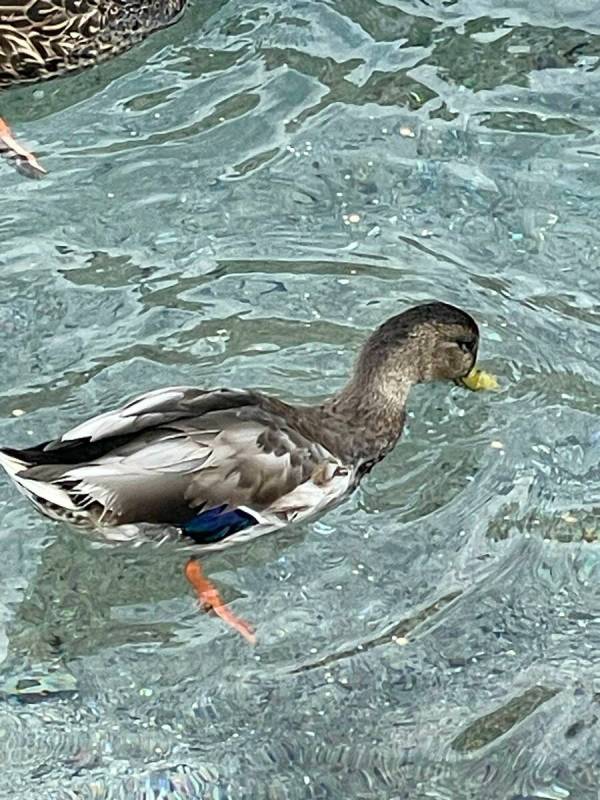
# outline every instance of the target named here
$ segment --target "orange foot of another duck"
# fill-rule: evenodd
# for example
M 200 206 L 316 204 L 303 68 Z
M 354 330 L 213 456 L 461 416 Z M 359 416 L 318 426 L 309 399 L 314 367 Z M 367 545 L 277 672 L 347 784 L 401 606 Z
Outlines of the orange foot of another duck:
M 236 616 L 224 602 L 215 586 L 205 576 L 199 562 L 195 559 L 190 559 L 187 563 L 184 570 L 185 576 L 195 590 L 199 600 L 205 610 L 211 610 L 239 633 L 253 646 L 256 642 L 256 638 L 253 627 L 244 620 Z
M 16 141 L 8 124 L 0 117 L 0 152 L 13 161 L 18 170 L 29 177 L 41 177 L 47 173 L 33 154 L 28 151 Z

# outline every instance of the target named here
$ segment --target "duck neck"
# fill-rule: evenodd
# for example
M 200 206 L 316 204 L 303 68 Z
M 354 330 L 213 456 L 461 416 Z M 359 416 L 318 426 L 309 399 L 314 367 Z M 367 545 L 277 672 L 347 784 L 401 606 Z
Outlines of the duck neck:
M 352 462 L 370 462 L 374 463 L 384 457 L 395 444 L 402 432 L 405 419 L 405 407 L 410 390 L 416 381 L 407 374 L 399 378 L 383 373 L 366 375 L 356 372 L 347 385 L 337 394 L 324 404 L 323 409 L 328 417 L 329 427 L 335 431 L 336 447 L 339 456 Z

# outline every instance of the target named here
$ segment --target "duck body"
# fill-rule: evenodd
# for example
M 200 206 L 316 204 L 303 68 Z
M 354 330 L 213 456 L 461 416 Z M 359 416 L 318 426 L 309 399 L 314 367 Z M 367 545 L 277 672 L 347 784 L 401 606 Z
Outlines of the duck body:
M 25 450 L 0 449 L 0 461 L 19 489 L 47 516 L 80 526 L 101 528 L 110 538 L 126 538 L 145 525 L 173 527 L 202 547 L 216 548 L 317 515 L 349 493 L 366 473 L 393 448 L 403 430 L 406 402 L 411 386 L 420 381 L 464 378 L 474 367 L 478 342 L 477 326 L 466 313 L 442 303 L 429 303 L 392 318 L 374 332 L 364 345 L 350 380 L 341 391 L 323 404 L 298 407 L 255 391 L 219 389 L 207 391 L 186 386 L 161 389 L 140 396 L 118 409 L 95 417 L 66 432 L 59 438 Z
M 0 461 L 20 488 L 46 516 L 82 527 L 99 528 L 108 539 L 130 538 L 150 526 L 175 527 L 196 544 L 213 549 L 278 528 L 321 511 L 345 495 L 356 481 L 357 469 L 343 458 L 343 448 L 335 448 L 335 436 L 320 436 L 319 410 L 297 408 L 255 392 L 220 389 L 209 391 L 183 386 L 165 388 L 142 395 L 115 411 L 95 417 L 54 440 L 27 450 L 0 450 Z
M 33 82 L 52 78 L 62 74 L 80 70 L 120 53 L 137 43 L 154 31 L 173 23 L 184 9 L 187 0 L 151 0 L 147 2 L 140 0 L 3 0 L 0 11 L 0 88 L 19 83 Z

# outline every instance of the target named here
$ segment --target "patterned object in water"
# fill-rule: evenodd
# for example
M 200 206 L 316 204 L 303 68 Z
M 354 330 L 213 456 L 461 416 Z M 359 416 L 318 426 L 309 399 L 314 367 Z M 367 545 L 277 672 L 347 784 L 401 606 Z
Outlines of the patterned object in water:
M 40 81 L 85 68 L 122 52 L 143 39 L 149 34 L 174 22 L 185 7 L 186 0 L 63 0 L 0 0 L 0 89 L 14 84 Z M 26 162 L 35 174 L 45 172 L 32 155 L 16 144 L 6 124 L 0 121 L 0 148 Z

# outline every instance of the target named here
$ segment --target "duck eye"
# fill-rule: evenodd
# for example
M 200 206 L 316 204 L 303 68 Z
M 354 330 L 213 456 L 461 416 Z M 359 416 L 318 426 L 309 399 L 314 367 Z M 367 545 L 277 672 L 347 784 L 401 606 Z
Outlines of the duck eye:
M 475 344 L 474 340 L 470 339 L 471 340 L 458 340 L 457 343 L 461 350 L 465 353 L 472 353 L 474 349 Z

